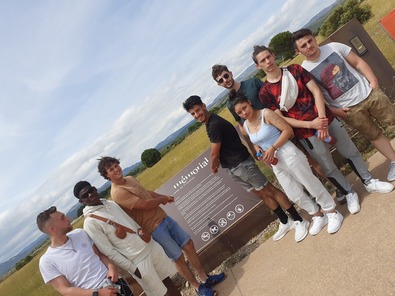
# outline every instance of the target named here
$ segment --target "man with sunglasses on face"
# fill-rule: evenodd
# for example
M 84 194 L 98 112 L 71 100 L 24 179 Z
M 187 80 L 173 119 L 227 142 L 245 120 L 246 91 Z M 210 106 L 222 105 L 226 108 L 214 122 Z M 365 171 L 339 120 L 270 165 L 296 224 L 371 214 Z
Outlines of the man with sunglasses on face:
M 54 206 L 38 214 L 36 221 L 39 229 L 50 237 L 51 244 L 39 261 L 39 268 L 45 283 L 50 285 L 62 295 L 101 296 L 119 295 L 132 296 L 133 294 L 125 281 L 118 277 L 116 266 L 111 262 L 109 258 L 102 254 L 93 243 L 83 229 L 73 229 L 70 223 L 70 219 L 64 214 L 58 211 L 56 207 Z M 105 287 L 101 284 L 109 279 L 121 287 L 121 294 L 117 294 L 117 288 L 113 285 Z
M 170 280 L 169 275 L 175 274 L 176 271 L 160 245 L 152 239 L 147 243 L 138 235 L 140 226 L 121 209 L 115 202 L 104 199 L 100 199 L 96 188 L 86 181 L 79 181 L 74 187 L 73 193 L 80 203 L 86 206 L 83 211 L 85 217 L 84 224 L 84 229 L 92 239 L 100 251 L 109 258 L 117 265 L 132 275 L 144 290 L 147 296 L 161 296 L 163 295 L 180 296 L 180 293 Z M 116 233 L 116 227 L 95 217 L 95 215 L 108 221 L 110 220 L 133 230 L 135 234 L 127 233 L 123 240 Z M 166 287 L 164 283 L 169 287 L 169 292 Z
M 249 99 L 253 108 L 259 110 L 257 109 L 262 109 L 265 107 L 262 103 L 259 98 L 259 91 L 264 84 L 260 79 L 256 78 L 251 78 L 244 81 L 239 82 L 234 80 L 232 72 L 228 69 L 226 65 L 215 64 L 217 65 L 212 66 L 212 76 L 219 86 L 223 87 L 230 90 L 234 90 L 241 93 Z M 252 154 L 255 150 L 252 144 L 248 135 L 243 128 L 243 123 L 242 119 L 238 116 L 227 99 L 226 105 L 229 110 L 234 118 L 238 123 L 240 127 L 240 131 Z M 252 157 L 256 158 L 254 153 Z

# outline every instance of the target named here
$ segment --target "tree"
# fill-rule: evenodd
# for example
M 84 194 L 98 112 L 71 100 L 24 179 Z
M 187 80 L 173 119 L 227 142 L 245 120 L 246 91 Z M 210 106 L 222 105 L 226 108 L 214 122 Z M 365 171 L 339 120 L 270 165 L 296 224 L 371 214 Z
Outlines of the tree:
M 15 268 L 17 270 L 21 269 L 24 266 L 31 261 L 33 257 L 30 254 L 28 255 L 24 258 L 18 262 L 16 263 Z
M 371 8 L 369 4 L 363 4 L 357 0 L 349 0 L 342 5 L 336 8 L 328 17 L 322 25 L 319 32 L 323 37 L 327 37 L 349 21 L 354 18 L 357 18 L 360 23 L 363 24 L 367 22 L 372 16 Z
M 273 50 L 276 55 L 276 59 L 279 60 L 286 60 L 290 59 L 295 55 L 295 51 L 292 42 L 292 35 L 293 34 L 288 31 L 284 32 L 282 32 L 274 36 L 271 40 L 269 44 L 269 48 Z
M 141 160 L 143 164 L 147 167 L 151 167 L 157 163 L 161 158 L 161 154 L 160 153 L 157 149 L 153 148 L 149 148 L 151 149 L 146 149 L 141 155 Z
M 263 70 L 259 69 L 259 70 L 255 75 L 254 77 L 259 79 L 262 80 L 266 75 L 266 74 Z
M 188 130 L 188 134 L 190 134 L 197 130 L 202 124 L 200 122 L 196 122 L 194 123 L 190 126 L 189 126 Z

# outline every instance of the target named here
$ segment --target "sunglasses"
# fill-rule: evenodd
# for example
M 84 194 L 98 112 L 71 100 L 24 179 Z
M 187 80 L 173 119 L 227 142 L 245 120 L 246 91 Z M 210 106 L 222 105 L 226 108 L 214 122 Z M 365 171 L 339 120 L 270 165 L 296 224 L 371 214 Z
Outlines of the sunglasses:
M 229 73 L 226 73 L 222 76 L 224 77 L 222 77 L 218 80 L 216 81 L 220 84 L 222 84 L 224 81 L 225 78 L 226 80 L 229 79 L 230 75 Z
M 81 201 L 82 200 L 87 198 L 94 192 L 96 188 L 93 186 L 91 186 L 87 191 L 80 196 Z

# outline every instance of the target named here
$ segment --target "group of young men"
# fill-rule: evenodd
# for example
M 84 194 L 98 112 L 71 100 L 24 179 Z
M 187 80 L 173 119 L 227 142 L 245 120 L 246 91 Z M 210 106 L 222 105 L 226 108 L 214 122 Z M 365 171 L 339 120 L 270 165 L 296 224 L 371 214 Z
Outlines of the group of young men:
M 132 176 L 124 176 L 118 159 L 111 157 L 102 157 L 99 161 L 98 168 L 100 175 L 111 182 L 111 201 L 99 198 L 96 188 L 86 181 L 80 181 L 74 187 L 74 195 L 84 206 L 84 230 L 72 228 L 69 218 L 54 207 L 50 208 L 37 215 L 37 224 L 40 230 L 49 235 L 51 243 L 46 252 L 40 259 L 40 270 L 45 282 L 51 285 L 63 295 L 133 295 L 125 279 L 130 275 L 142 286 L 147 296 L 181 295 L 168 277 L 176 272 L 169 259 L 173 261 L 177 270 L 196 290 L 198 295 L 209 296 L 218 294 L 212 287 L 225 279 L 225 274 L 209 275 L 204 271 L 190 236 L 159 206 L 174 202 L 174 197 L 162 195 L 145 189 Z M 367 191 L 385 193 L 393 190 L 393 184 L 373 178 L 355 145 L 351 140 L 338 117 L 367 137 L 371 142 L 390 162 L 388 181 L 395 181 L 395 151 L 373 118 L 395 130 L 395 109 L 391 102 L 379 88 L 378 82 L 371 68 L 346 45 L 334 43 L 319 47 L 311 31 L 306 28 L 293 33 L 296 52 L 307 57 L 302 66 L 294 65 L 281 68 L 276 64 L 274 52 L 263 46 L 254 46 L 253 59 L 255 64 L 267 74 L 267 82 L 254 78 L 241 82 L 235 81 L 232 73 L 225 65 L 213 65 L 212 76 L 219 86 L 242 93 L 247 97 L 255 109 L 269 108 L 279 114 L 293 127 L 296 138 L 305 150 L 320 166 L 324 174 L 342 194 L 338 201 L 346 200 L 348 209 L 353 214 L 360 211 L 359 197 L 334 163 L 325 139 L 332 137 L 338 139 L 334 146 L 343 155 L 364 184 Z M 216 174 L 220 166 L 227 170 L 232 179 L 239 183 L 248 191 L 254 192 L 279 217 L 280 225 L 273 239 L 279 241 L 290 229 L 295 229 L 295 240 L 300 241 L 306 237 L 310 223 L 302 218 L 284 193 L 269 183 L 255 163 L 255 150 L 247 134 L 242 134 L 250 152 L 242 143 L 234 126 L 219 116 L 209 112 L 199 96 L 191 96 L 182 105 L 197 121 L 204 123 L 211 143 L 211 171 Z M 338 211 L 314 217 L 312 224 L 321 229 L 328 223 L 328 233 L 335 233 L 341 226 L 343 218 Z M 242 121 L 228 104 L 236 120 L 242 125 Z M 184 255 L 196 273 L 196 277 L 187 264 Z M 117 267 L 121 268 L 121 277 Z

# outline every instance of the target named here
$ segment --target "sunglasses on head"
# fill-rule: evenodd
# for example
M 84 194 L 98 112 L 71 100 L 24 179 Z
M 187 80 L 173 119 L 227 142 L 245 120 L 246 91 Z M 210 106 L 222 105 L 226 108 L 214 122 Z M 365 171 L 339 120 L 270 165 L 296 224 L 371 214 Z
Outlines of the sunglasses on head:
M 222 77 L 218 80 L 216 81 L 220 84 L 222 84 L 224 81 L 224 79 L 229 79 L 230 75 L 229 73 L 226 73 L 222 76 L 224 77 Z
M 81 201 L 82 200 L 87 198 L 94 192 L 95 188 L 94 186 L 91 186 L 87 191 L 80 196 Z

